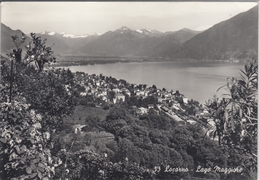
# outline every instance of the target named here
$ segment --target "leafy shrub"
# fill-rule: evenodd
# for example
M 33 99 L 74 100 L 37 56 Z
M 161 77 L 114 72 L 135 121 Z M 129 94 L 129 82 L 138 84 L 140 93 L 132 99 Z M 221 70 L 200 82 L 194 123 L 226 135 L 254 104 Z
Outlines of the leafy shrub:
M 256 59 L 252 59 L 251 61 L 248 61 L 244 67 L 244 70 L 241 70 L 241 78 L 227 78 L 227 84 L 220 88 L 226 88 L 228 92 L 228 96 L 222 99 L 219 99 L 215 97 L 206 104 L 214 122 L 213 137 L 218 139 L 219 145 L 226 147 L 226 149 L 230 149 L 238 152 L 247 156 L 248 156 L 247 160 L 241 163 L 245 168 L 249 172 L 256 174 L 257 166 L 257 136 L 258 132 L 257 128 L 258 122 L 258 115 L 257 111 L 258 107 L 258 63 Z
M 2 162 L 4 166 L 1 176 L 5 179 L 13 178 L 20 179 L 33 179 L 37 178 L 42 179 L 49 179 L 55 173 L 53 160 L 52 159 L 48 145 L 50 141 L 50 133 L 47 131 L 42 131 L 41 120 L 42 122 L 42 117 L 40 114 L 36 114 L 34 110 L 28 111 L 28 104 L 17 101 L 13 101 L 12 103 L 8 103 L 4 102 L 0 104 L 1 109 L 0 118 L 1 121 L 0 126 L 1 135 L 0 133 L 1 148 L 0 153 L 1 157 L 3 157 Z
M 104 110 L 108 110 L 110 108 L 109 105 L 105 105 L 103 108 Z
M 84 180 L 109 179 L 121 180 L 126 179 L 124 180 L 148 179 L 152 179 L 153 175 L 151 171 L 150 172 L 146 169 L 141 167 L 137 164 L 128 162 L 128 158 L 118 163 L 113 163 L 108 160 L 107 154 L 99 155 L 95 153 L 88 150 L 82 150 L 74 152 L 69 152 L 65 150 L 61 150 L 58 156 L 61 157 L 61 160 L 66 163 L 57 167 L 56 173 L 54 178 L 57 179 L 61 178 L 76 179 Z
M 17 49 L 13 50 L 9 55 L 10 61 L 6 60 L 1 60 L 1 80 L 0 91 L 1 95 L 0 104 L 0 143 L 1 171 L 0 176 L 4 179 L 51 179 L 55 173 L 56 157 L 51 156 L 51 138 L 52 132 L 56 130 L 52 128 L 59 124 L 62 116 L 72 112 L 74 104 L 72 91 L 65 86 L 68 85 L 73 85 L 73 77 L 71 72 L 59 69 L 43 70 L 44 64 L 56 61 L 52 54 L 51 48 L 45 46 L 45 40 L 42 41 L 40 37 L 36 37 L 35 34 L 31 34 L 33 42 L 26 46 L 27 50 L 25 58 L 21 58 L 22 51 L 19 47 L 24 41 L 24 35 L 21 41 L 17 35 L 12 37 Z M 34 62 L 36 67 L 29 65 Z

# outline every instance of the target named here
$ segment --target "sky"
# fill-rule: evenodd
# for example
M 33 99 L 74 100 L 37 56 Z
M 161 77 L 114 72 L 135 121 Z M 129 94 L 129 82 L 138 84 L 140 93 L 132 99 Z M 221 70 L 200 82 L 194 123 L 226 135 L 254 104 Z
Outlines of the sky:
M 184 28 L 188 28 L 194 30 L 204 30 L 220 22 L 228 19 L 257 5 L 257 2 L 3 2 L 1 5 L 1 22 L 8 26 L 14 30 L 19 29 L 26 33 L 34 32 L 39 33 L 43 31 L 54 31 L 59 33 L 64 32 L 77 35 L 98 33 L 101 34 L 111 30 L 113 31 L 124 26 L 133 29 L 151 29 L 163 32 L 170 31 L 175 31 Z

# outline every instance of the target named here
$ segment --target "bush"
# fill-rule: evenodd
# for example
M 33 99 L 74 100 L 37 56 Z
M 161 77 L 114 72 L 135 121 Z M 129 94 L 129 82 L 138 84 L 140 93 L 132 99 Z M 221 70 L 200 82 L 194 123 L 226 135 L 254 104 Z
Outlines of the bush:
M 103 108 L 104 110 L 108 110 L 110 108 L 109 105 L 105 105 Z
M 50 149 L 48 148 L 50 141 L 50 133 L 47 131 L 43 131 L 41 125 L 42 117 L 40 114 L 36 114 L 34 110 L 28 111 L 28 104 L 17 101 L 13 101 L 12 103 L 7 103 L 5 102 L 0 104 L 0 121 L 1 119 L 0 128 L 1 133 L 0 140 L 0 155 L 2 158 L 1 177 L 4 179 L 16 178 L 21 179 L 33 179 L 37 178 L 42 179 L 49 179 L 55 173 L 54 164 L 51 156 Z

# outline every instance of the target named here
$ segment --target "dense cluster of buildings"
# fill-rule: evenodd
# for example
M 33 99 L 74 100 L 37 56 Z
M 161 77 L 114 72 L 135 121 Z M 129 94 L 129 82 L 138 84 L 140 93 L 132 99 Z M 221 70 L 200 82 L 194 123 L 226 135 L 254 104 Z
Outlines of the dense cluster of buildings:
M 85 73 L 81 72 L 77 72 L 74 76 L 74 80 L 76 84 L 80 85 L 84 90 L 80 93 L 80 96 L 84 97 L 89 95 L 98 98 L 102 99 L 102 101 L 109 104 L 113 104 L 125 102 L 127 98 L 134 97 L 144 99 L 150 96 L 156 97 L 156 104 L 149 104 L 145 106 L 137 107 L 132 105 L 132 109 L 134 109 L 136 115 L 144 115 L 148 114 L 150 109 L 152 109 L 159 114 L 159 113 L 163 113 L 175 120 L 183 123 L 184 124 L 188 123 L 193 124 L 200 122 L 202 118 L 207 117 L 208 113 L 207 109 L 198 109 L 197 114 L 193 116 L 187 114 L 181 103 L 184 105 L 188 103 L 188 98 L 181 94 L 177 91 L 168 91 L 163 88 L 164 90 L 158 89 L 154 86 L 131 84 L 123 80 L 118 80 L 114 78 L 110 77 L 103 76 L 102 74 L 98 75 L 89 75 Z
M 174 112 L 185 112 L 180 103 L 180 99 L 184 104 L 188 104 L 188 99 L 177 91 L 170 91 L 158 89 L 154 86 L 153 87 L 144 85 L 131 84 L 123 80 L 117 80 L 111 77 L 106 77 L 101 74 L 99 75 L 89 75 L 85 73 L 81 72 L 77 72 L 74 79 L 76 83 L 84 87 L 84 91 L 79 94 L 82 96 L 90 95 L 92 96 L 101 98 L 104 102 L 116 104 L 117 103 L 126 101 L 126 96 L 130 97 L 133 96 L 144 99 L 150 96 L 156 97 L 157 101 L 156 105 L 159 110 L 165 112 L 170 115 L 174 114 Z M 153 104 L 148 104 L 148 107 L 139 107 L 137 110 L 137 114 L 141 114 L 140 115 L 148 113 L 148 109 L 155 108 Z

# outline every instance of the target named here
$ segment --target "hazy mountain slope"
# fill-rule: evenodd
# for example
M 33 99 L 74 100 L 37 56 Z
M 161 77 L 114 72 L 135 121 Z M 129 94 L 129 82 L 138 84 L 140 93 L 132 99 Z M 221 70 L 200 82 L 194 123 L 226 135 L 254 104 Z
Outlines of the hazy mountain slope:
M 97 37 L 97 35 L 93 35 L 85 37 L 74 38 L 68 37 L 64 37 L 63 34 L 59 34 L 54 32 L 50 33 L 46 33 L 36 34 L 42 37 L 47 39 L 47 45 L 51 46 L 55 53 L 60 54 L 78 54 L 80 48 L 86 44 L 91 42 L 91 41 Z
M 100 36 L 90 43 L 82 47 L 81 52 L 85 52 L 88 55 L 99 55 L 122 56 L 156 56 L 164 51 L 169 48 L 178 46 L 182 43 L 186 41 L 194 36 L 200 32 L 198 32 L 185 29 L 172 33 L 162 33 L 157 31 L 145 30 L 144 29 L 140 30 L 132 30 L 126 27 L 123 27 L 114 31 L 110 31 Z
M 9 53 L 13 50 L 12 49 L 16 48 L 12 40 L 12 36 L 16 35 L 20 37 L 20 35 L 21 37 L 23 32 L 20 30 L 13 30 L 7 26 L 1 23 L 1 53 L 4 54 Z M 22 44 L 21 47 L 21 48 L 25 48 L 23 47 L 30 42 L 30 37 L 26 36 L 26 40 L 23 46 Z
M 114 31 L 109 31 L 101 35 L 88 35 L 76 38 L 72 35 L 66 35 L 65 33 L 47 32 L 38 33 L 37 35 L 42 37 L 42 39 L 47 39 L 47 46 L 51 46 L 55 53 L 60 55 L 69 54 L 73 55 L 78 54 L 92 55 L 101 56 L 157 56 L 163 54 L 167 49 L 176 48 L 181 44 L 194 36 L 200 32 L 187 29 L 182 29 L 178 31 L 174 32 L 168 32 L 164 33 L 154 30 L 145 29 L 133 30 L 124 26 Z M 2 51 L 6 52 L 14 47 L 12 41 L 11 36 L 23 33 L 19 30 L 15 31 L 8 27 L 2 24 Z M 31 38 L 27 37 L 25 45 L 29 43 L 30 39 Z
M 51 46 L 53 51 L 57 54 L 61 54 L 66 53 L 64 52 L 70 53 L 72 52 L 70 46 L 67 45 L 64 41 L 63 37 L 54 35 L 42 34 L 36 34 L 40 36 L 44 39 L 46 38 L 47 39 L 46 44 L 47 46 Z
M 1 53 L 4 54 L 5 54 L 12 51 L 11 50 L 15 48 L 15 46 L 12 40 L 12 37 L 10 36 L 18 35 L 16 36 L 21 36 L 23 32 L 20 30 L 13 30 L 9 27 L 1 23 Z M 52 48 L 56 54 L 67 52 L 71 52 L 71 48 L 66 44 L 62 38 L 55 36 L 48 35 L 44 34 L 36 34 L 42 37 L 42 39 L 46 38 L 47 39 L 47 43 L 45 43 L 49 46 L 52 46 Z M 26 36 L 26 41 L 20 47 L 25 50 L 24 46 L 25 46 L 31 42 L 31 38 L 28 36 Z
M 135 32 L 125 27 L 121 27 L 123 28 L 113 31 L 109 31 L 100 36 L 96 39 L 93 42 L 89 43 L 81 48 L 81 52 L 83 53 L 83 52 L 88 55 L 105 55 L 103 56 L 109 55 L 118 56 L 127 55 L 131 55 L 132 53 L 135 49 L 135 42 L 140 38 L 143 36 L 139 33 Z
M 228 59 L 232 57 L 240 59 L 250 56 L 255 56 L 257 52 L 258 44 L 258 6 L 257 6 L 244 13 L 241 13 L 230 19 L 219 23 L 215 25 L 211 28 L 197 35 L 186 42 L 182 45 L 176 50 L 172 49 L 165 53 L 168 55 L 176 58 L 180 58 L 187 59 L 185 58 L 200 59 Z
M 153 48 L 153 56 L 164 56 L 166 52 L 173 49 L 177 49 L 180 45 L 192 38 L 196 35 L 200 33 L 199 31 L 193 31 L 189 29 L 185 28 L 183 29 L 182 29 L 173 33 L 166 34 L 161 40 L 157 41 L 156 47 Z

